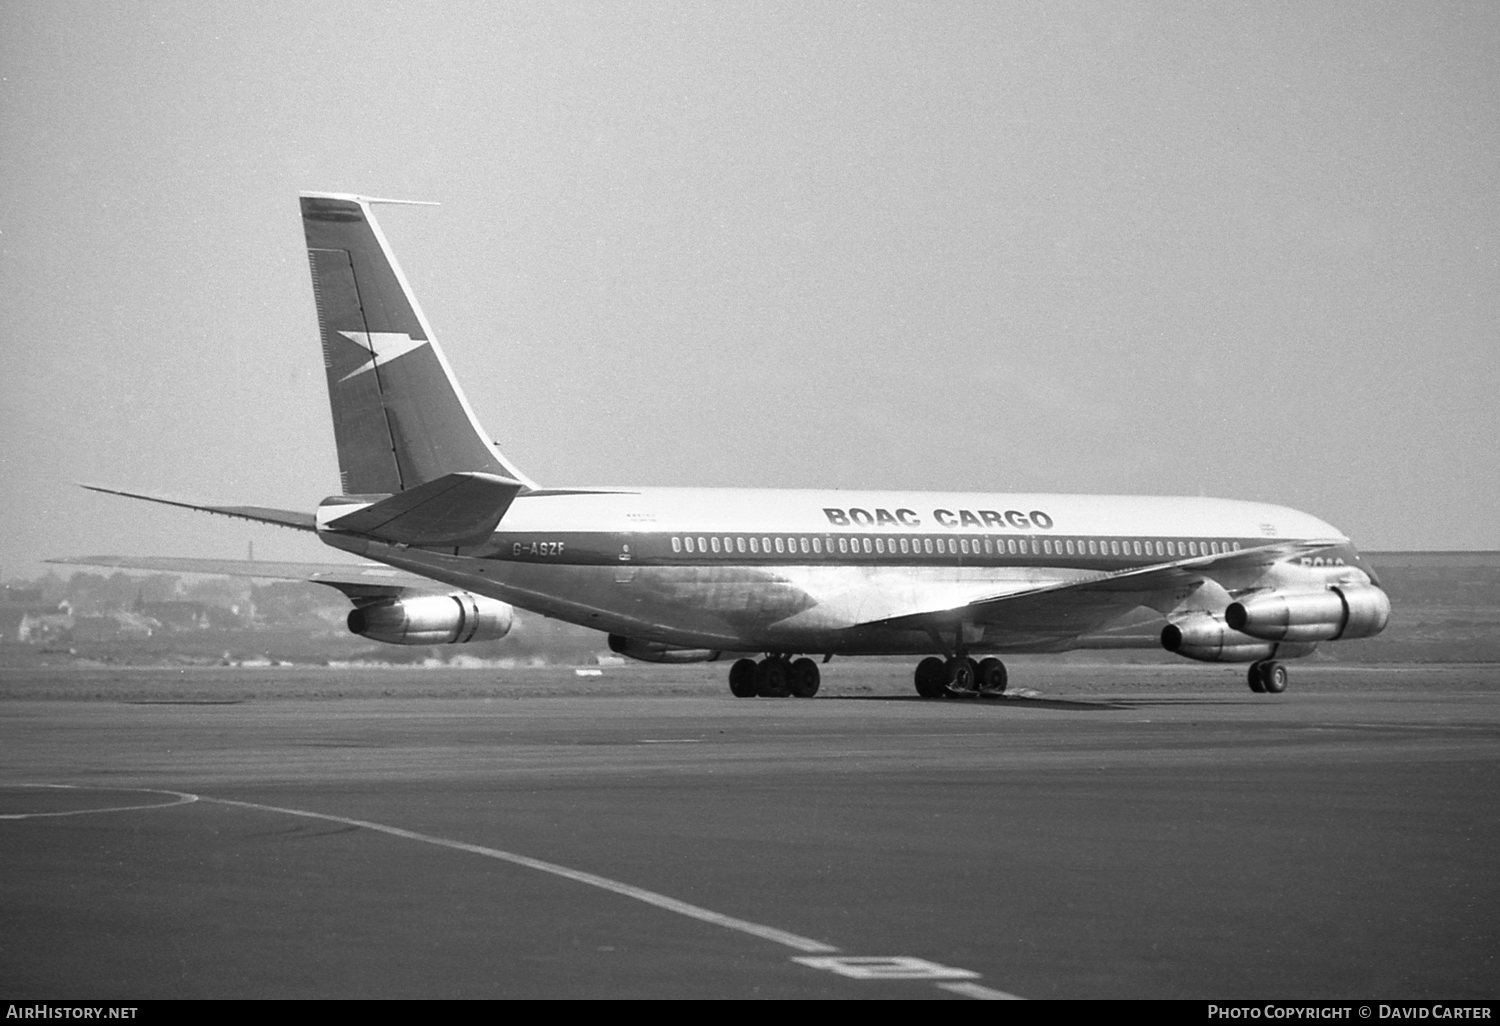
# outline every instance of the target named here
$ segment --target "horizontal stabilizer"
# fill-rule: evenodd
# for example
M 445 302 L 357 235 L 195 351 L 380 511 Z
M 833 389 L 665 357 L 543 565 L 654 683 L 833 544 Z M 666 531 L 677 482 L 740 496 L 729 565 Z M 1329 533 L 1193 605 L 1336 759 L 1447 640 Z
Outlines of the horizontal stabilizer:
M 442 591 L 441 587 L 429 579 L 379 564 L 309 563 L 180 557 L 140 557 L 102 555 L 49 559 L 47 563 L 87 566 L 177 574 L 199 574 L 295 581 L 323 584 L 336 588 L 352 598 Z
M 227 506 L 200 504 L 81 483 L 82 488 L 96 492 L 134 498 L 146 501 L 307 531 L 317 531 L 314 514 L 256 506 Z
M 492 474 L 466 472 L 449 474 L 401 492 L 324 523 L 327 529 L 363 535 L 394 543 L 424 546 L 457 546 L 478 544 L 488 539 L 518 493 L 525 487 L 521 482 Z

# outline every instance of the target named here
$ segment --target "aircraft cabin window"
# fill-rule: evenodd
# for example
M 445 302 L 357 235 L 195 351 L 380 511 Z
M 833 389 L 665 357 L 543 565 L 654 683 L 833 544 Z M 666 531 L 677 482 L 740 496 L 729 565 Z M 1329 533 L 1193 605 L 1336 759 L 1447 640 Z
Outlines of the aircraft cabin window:
M 674 553 L 681 553 L 681 539 L 675 535 L 671 540 L 672 549 Z
M 876 538 L 875 541 L 876 552 L 879 554 L 884 554 L 885 550 L 884 539 Z
M 838 537 L 838 551 L 842 554 L 847 553 L 847 540 L 843 537 Z
M 1119 555 L 1119 544 L 1117 540 L 1113 540 L 1109 542 L 1110 548 L 1110 554 L 1117 556 Z
M 816 554 L 822 554 L 821 539 L 814 537 L 811 542 L 813 551 Z
M 762 550 L 765 554 L 770 555 L 772 551 L 771 538 L 762 536 L 761 540 Z
M 872 540 L 868 537 L 864 537 L 862 540 L 862 546 L 864 554 L 870 554 L 872 551 Z
M 784 539 L 780 537 L 776 537 L 774 540 L 775 551 L 779 554 L 784 553 Z
M 933 540 L 930 538 L 924 538 L 922 544 L 924 552 L 929 555 L 933 553 Z
M 716 554 L 720 552 L 720 539 L 716 536 L 710 539 L 712 551 Z
M 743 553 L 746 551 L 746 539 L 742 536 L 740 536 L 735 539 L 738 552 Z

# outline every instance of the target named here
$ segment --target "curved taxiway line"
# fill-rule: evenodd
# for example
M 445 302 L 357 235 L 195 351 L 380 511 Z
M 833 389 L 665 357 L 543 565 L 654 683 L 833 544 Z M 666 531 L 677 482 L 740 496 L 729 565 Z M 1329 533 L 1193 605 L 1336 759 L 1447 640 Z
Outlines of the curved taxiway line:
M 199 796 L 183 792 L 157 789 L 43 783 L 45 784 L 12 784 L 3 786 L 20 788 L 90 790 L 169 795 L 177 800 L 147 805 L 136 805 L 34 813 L 0 814 L 0 820 L 17 820 L 69 816 L 86 814 L 166 808 L 200 801 Z
M 693 919 L 770 941 L 804 953 L 826 957 L 792 959 L 801 964 L 859 979 L 930 981 L 945 991 L 977 999 L 1013 999 L 1017 996 L 972 982 L 979 974 L 969 970 L 943 966 L 908 956 L 880 957 L 833 955 L 841 949 L 818 940 L 710 910 L 659 893 L 594 874 L 512 852 L 426 834 L 371 821 L 323 813 L 161 789 L 95 787 L 88 785 L 46 784 L 25 784 L 9 786 L 144 793 L 172 796 L 172 802 L 45 813 L 0 814 L 0 819 L 10 820 L 164 808 L 201 801 L 252 810 L 336 823 L 499 860 L 608 891 Z

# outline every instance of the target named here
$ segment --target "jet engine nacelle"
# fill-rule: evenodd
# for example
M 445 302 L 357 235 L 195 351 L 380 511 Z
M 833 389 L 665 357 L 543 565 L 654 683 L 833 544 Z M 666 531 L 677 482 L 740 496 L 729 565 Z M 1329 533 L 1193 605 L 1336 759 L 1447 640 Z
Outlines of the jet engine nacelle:
M 513 608 L 505 602 L 464 592 L 447 595 L 430 595 L 384 600 L 360 606 L 350 612 L 347 621 L 348 629 L 358 635 L 391 644 L 406 645 L 452 644 L 501 639 L 512 629 L 514 618 Z
M 1225 611 L 1225 620 L 1231 628 L 1256 638 L 1277 641 L 1307 642 L 1368 637 L 1380 633 L 1386 626 L 1390 613 L 1390 600 L 1381 588 L 1370 585 L 1342 585 L 1318 592 L 1290 593 L 1273 592 L 1230 604 Z
M 612 652 L 637 660 L 658 663 L 683 663 L 716 661 L 722 653 L 716 650 L 675 648 L 660 642 L 643 641 L 611 633 L 607 641 Z
M 1295 658 L 1310 654 L 1316 646 L 1312 644 L 1272 643 L 1234 630 L 1223 621 L 1213 617 L 1204 616 L 1165 627 L 1162 632 L 1161 643 L 1166 650 L 1190 659 L 1208 662 L 1253 662 L 1274 657 Z

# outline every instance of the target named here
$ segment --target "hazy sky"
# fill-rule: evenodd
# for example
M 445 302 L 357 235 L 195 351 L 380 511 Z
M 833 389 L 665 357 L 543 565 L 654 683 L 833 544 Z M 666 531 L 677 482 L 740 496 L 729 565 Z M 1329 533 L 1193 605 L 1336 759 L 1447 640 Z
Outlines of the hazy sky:
M 84 493 L 71 482 L 88 481 L 210 500 L 310 508 L 338 482 L 296 191 L 319 188 L 440 201 L 441 208 L 382 208 L 381 221 L 482 421 L 512 459 L 543 484 L 830 486 L 1216 495 L 1281 502 L 1325 517 L 1367 548 L 1500 548 L 1500 3 L 1466 3 L 436 3 L 65 3 L 0 1 L 1 573 L 31 576 L 44 556 L 99 553 L 234 556 L 317 558 L 335 555 L 302 535 Z

